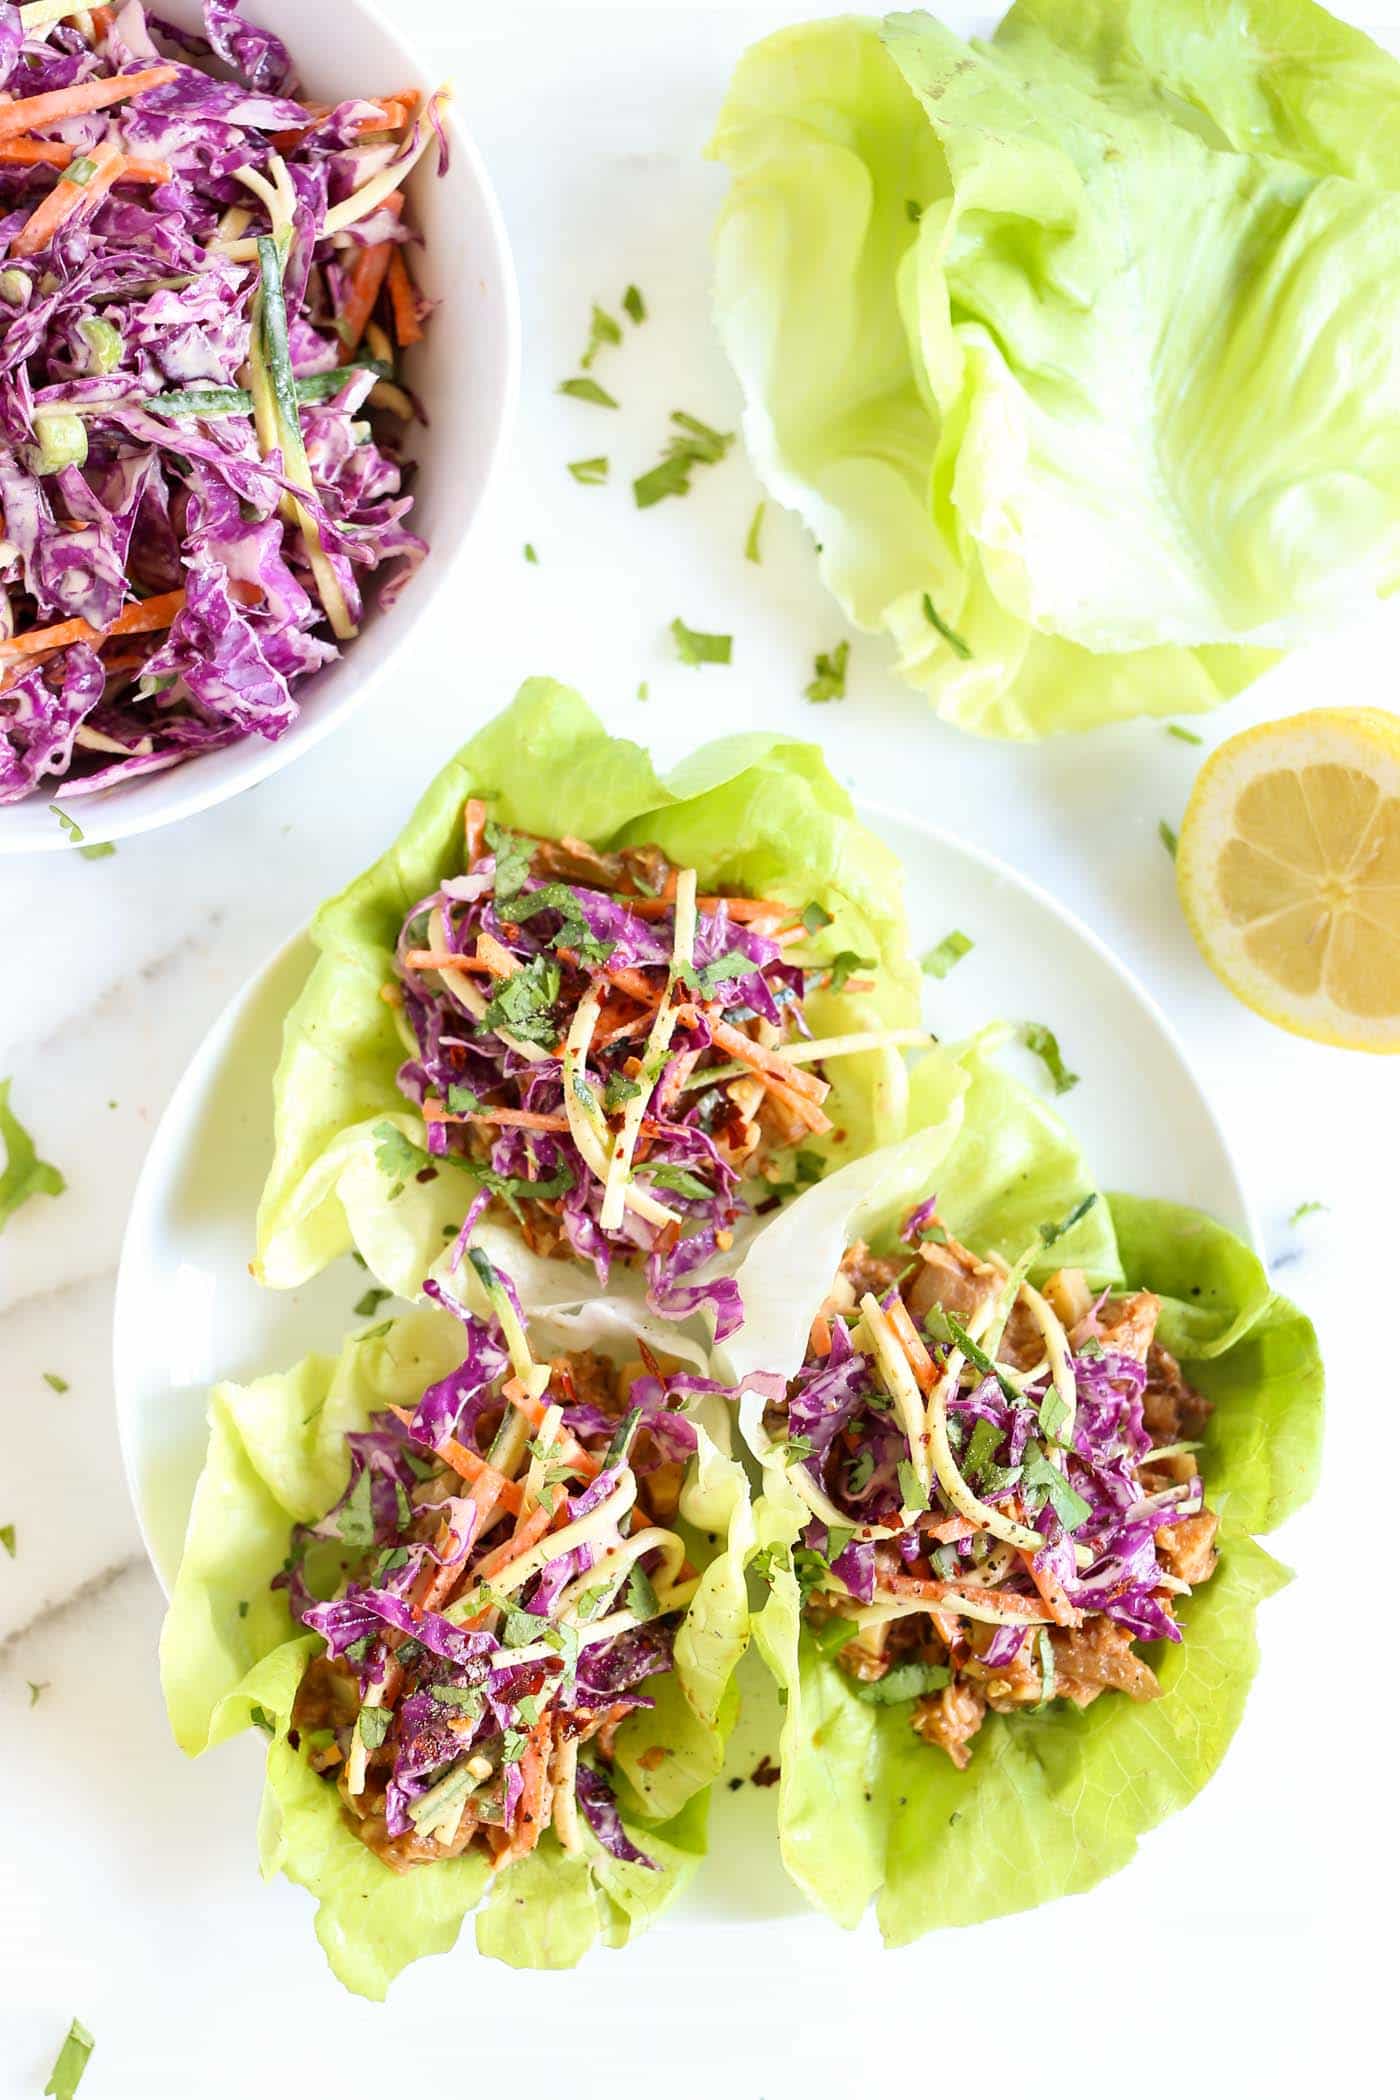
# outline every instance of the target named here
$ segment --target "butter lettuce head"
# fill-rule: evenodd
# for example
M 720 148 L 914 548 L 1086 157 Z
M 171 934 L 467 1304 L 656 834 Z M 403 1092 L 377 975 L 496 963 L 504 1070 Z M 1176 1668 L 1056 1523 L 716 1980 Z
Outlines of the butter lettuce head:
M 1254 1612 L 1288 1575 L 1255 1541 L 1300 1506 L 1313 1489 L 1320 1448 L 1323 1376 L 1315 1335 L 1304 1314 L 1273 1292 L 1258 1258 L 1235 1236 L 1197 1211 L 1150 1199 L 1107 1194 L 1042 1264 L 1079 1263 L 1095 1281 L 1153 1288 L 1165 1299 L 1158 1335 L 1214 1404 L 1200 1463 L 1209 1503 L 1222 1514 L 1218 1570 L 1179 1611 L 1185 1642 L 1150 1652 L 1164 1695 L 1148 1705 L 1107 1694 L 1082 1712 L 1061 1701 L 1039 1713 L 986 1717 L 964 1773 L 912 1732 L 908 1707 L 865 1704 L 834 1661 L 822 1658 L 802 1627 L 799 1592 L 786 1552 L 808 1515 L 761 1433 L 761 1408 L 745 1402 L 744 1422 L 764 1460 L 764 1492 L 754 1516 L 759 1542 L 774 1549 L 776 1576 L 754 1624 L 756 1643 L 786 1695 L 778 1805 L 783 1860 L 798 1887 L 841 1925 L 854 1926 L 873 1899 L 886 1941 L 902 1945 L 937 1927 L 973 1923 L 1087 1889 L 1129 1861 L 1140 1835 L 1195 1796 L 1217 1768 L 1237 1727 L 1258 1661 Z M 915 1170 L 932 1168 L 912 1196 L 936 1191 L 951 1229 L 977 1248 L 1020 1254 L 1040 1221 L 1061 1218 L 1094 1183 L 1060 1120 L 972 1044 L 954 1058 L 964 1077 L 950 1116 L 947 1068 L 916 1076 L 932 1118 L 926 1131 L 833 1177 L 844 1185 L 851 1229 L 879 1246 L 907 1213 Z M 810 1201 L 816 1242 L 829 1254 L 831 1220 L 815 1214 L 834 1181 L 792 1207 L 751 1249 L 740 1277 L 747 1303 L 780 1309 L 732 1338 L 733 1370 L 796 1370 L 827 1279 L 810 1270 L 805 1302 L 780 1279 Z
M 919 978 L 908 956 L 899 864 L 890 850 L 863 828 L 815 747 L 771 734 L 739 735 L 706 745 L 663 781 L 639 746 L 608 735 L 575 691 L 537 677 L 441 770 L 390 851 L 318 912 L 311 931 L 319 957 L 288 1019 L 274 1090 L 275 1154 L 258 1213 L 255 1273 L 275 1288 L 295 1288 L 354 1245 L 386 1286 L 411 1297 L 444 1247 L 444 1227 L 458 1223 L 477 1185 L 467 1168 L 447 1162 L 427 1184 L 383 1171 L 376 1128 L 388 1119 L 411 1142 L 425 1139 L 420 1118 L 395 1085 L 405 1049 L 380 990 L 391 978 L 394 945 L 407 910 L 462 865 L 463 807 L 469 796 L 482 797 L 502 823 L 548 837 L 569 833 L 606 850 L 649 841 L 698 872 L 701 890 L 729 886 L 803 907 L 816 902 L 831 918 L 793 958 L 815 964 L 847 951 L 872 964 L 873 991 L 815 992 L 806 1007 L 816 1034 L 919 1025 Z M 855 1154 L 899 1135 L 907 1110 L 905 1068 L 899 1053 L 887 1049 L 838 1061 L 829 1109 L 846 1151 Z M 567 1261 L 533 1261 L 513 1231 L 488 1227 L 484 1238 L 534 1309 L 568 1305 L 593 1290 L 591 1272 Z
M 990 42 L 964 43 L 924 12 L 824 22 L 781 32 L 748 52 L 735 75 L 712 148 L 734 177 L 717 238 L 717 322 L 746 394 L 745 436 L 761 476 L 814 530 L 825 579 L 856 625 L 892 636 L 900 670 L 950 722 L 987 734 L 1028 738 L 1128 717 L 1213 707 L 1285 650 L 1334 627 L 1400 578 L 1400 161 L 1392 122 L 1400 65 L 1307 0 L 1018 0 Z
M 341 1497 L 349 1474 L 344 1436 L 390 1405 L 408 1406 L 461 1359 L 461 1329 L 447 1314 L 428 1305 L 351 1338 L 338 1358 L 314 1355 L 287 1372 L 214 1389 L 209 1407 L 210 1440 L 161 1641 L 161 1677 L 172 1729 L 181 1749 L 194 1756 L 253 1724 L 270 1734 L 257 1852 L 265 1878 L 281 1872 L 316 1898 L 316 1933 L 334 1973 L 351 1991 L 379 2000 L 409 1961 L 450 1948 L 473 1910 L 479 1950 L 517 1967 L 570 1967 L 597 1942 L 618 1947 L 647 1926 L 690 1878 L 705 1850 L 709 1784 L 719 1771 L 738 1700 L 730 1679 L 749 1637 L 744 1567 L 754 1545 L 744 1469 L 729 1454 L 729 1425 L 723 1406 L 706 1400 L 697 1421 L 698 1451 L 681 1494 L 680 1527 L 702 1579 L 676 1640 L 674 1670 L 647 1683 L 656 1705 L 628 1717 L 618 1735 L 615 1774 L 624 1823 L 657 1871 L 614 1859 L 584 1827 L 582 1853 L 567 1856 L 549 1834 L 534 1853 L 493 1880 L 487 1863 L 471 1853 L 399 1874 L 386 1867 L 349 1831 L 335 1789 L 314 1775 L 287 1739 L 295 1693 L 308 1661 L 324 1644 L 298 1627 L 271 1580 L 283 1564 L 293 1523 L 317 1520 Z M 596 1300 L 588 1322 L 542 1339 L 545 1346 L 589 1346 L 622 1352 L 628 1325 L 613 1304 Z

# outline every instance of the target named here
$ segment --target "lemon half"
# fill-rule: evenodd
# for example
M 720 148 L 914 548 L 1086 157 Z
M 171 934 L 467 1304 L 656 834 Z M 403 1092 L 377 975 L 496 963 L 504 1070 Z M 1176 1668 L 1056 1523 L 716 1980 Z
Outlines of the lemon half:
M 1400 1053 L 1400 717 L 1377 710 L 1316 710 L 1242 732 L 1211 755 L 1195 783 L 1180 832 L 1176 866 L 1181 902 L 1195 940 L 1214 973 L 1253 1011 L 1294 1033 L 1339 1046 L 1381 1053 Z

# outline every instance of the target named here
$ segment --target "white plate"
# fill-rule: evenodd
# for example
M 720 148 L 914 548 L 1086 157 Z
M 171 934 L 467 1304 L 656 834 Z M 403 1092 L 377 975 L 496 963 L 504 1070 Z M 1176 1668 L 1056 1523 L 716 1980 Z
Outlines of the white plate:
M 430 542 L 430 554 L 395 608 L 380 616 L 369 590 L 362 632 L 340 657 L 297 690 L 300 712 L 285 736 L 273 744 L 253 734 L 230 747 L 69 804 L 88 843 L 129 838 L 214 806 L 281 769 L 340 725 L 374 692 L 385 693 L 391 659 L 413 622 L 428 616 L 458 562 L 504 451 L 514 414 L 520 357 L 518 296 L 507 234 L 484 163 L 458 115 L 449 112 L 450 171 L 439 181 L 434 151 L 425 156 L 407 184 L 414 223 L 424 237 L 413 270 L 436 309 L 422 344 L 410 353 L 408 377 L 431 417 L 431 431 L 417 430 L 410 450 L 419 461 L 410 524 Z M 429 90 L 437 85 L 368 0 L 250 0 L 245 13 L 285 37 L 307 97 L 330 102 L 388 86 Z M 0 808 L 0 853 L 72 850 L 50 809 L 57 781 L 25 801 Z M 193 30 L 201 26 L 201 0 L 162 0 L 160 12 Z
M 128 1483 L 152 1565 L 167 1592 L 174 1577 L 204 1445 L 206 1391 L 217 1378 L 250 1376 L 290 1364 L 311 1349 L 338 1350 L 368 1278 L 348 1257 L 298 1292 L 276 1295 L 249 1278 L 254 1213 L 270 1155 L 270 1090 L 286 1014 L 312 959 L 308 937 L 299 932 L 245 987 L 202 1042 L 160 1122 L 139 1180 L 124 1239 L 114 1307 L 115 1404 Z M 1080 1082 L 1065 1102 L 1099 1184 L 1194 1203 L 1249 1239 L 1257 1237 L 1226 1140 L 1166 1019 L 1090 931 L 1022 877 L 968 845 L 877 808 L 862 813 L 902 857 L 916 953 L 958 927 L 976 946 L 944 982 L 928 985 L 929 1024 L 949 1038 L 1000 1015 L 1052 1026 Z M 710 1859 L 687 1907 L 708 1917 L 766 1916 L 803 1908 L 776 1859 L 771 1806 L 759 1788 L 717 1789 Z M 731 1750 L 729 1773 L 746 1777 L 776 1740 L 777 1701 L 752 1657 L 741 1678 L 746 1702 Z

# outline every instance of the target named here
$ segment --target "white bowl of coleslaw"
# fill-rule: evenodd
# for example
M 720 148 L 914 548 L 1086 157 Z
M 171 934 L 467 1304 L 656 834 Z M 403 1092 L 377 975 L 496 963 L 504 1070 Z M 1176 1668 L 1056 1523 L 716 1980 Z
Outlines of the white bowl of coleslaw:
M 85 845 L 130 837 L 210 808 L 277 772 L 338 727 L 375 694 L 387 692 L 390 661 L 412 622 L 428 617 L 462 554 L 507 442 L 518 385 L 519 303 L 507 235 L 486 168 L 451 102 L 441 116 L 449 150 L 448 170 L 439 177 L 436 151 L 426 151 L 407 179 L 405 216 L 420 238 L 410 252 L 417 289 L 434 306 L 420 341 L 403 353 L 402 377 L 431 420 L 430 433 L 414 424 L 403 450 L 413 462 L 411 528 L 430 550 L 395 605 L 379 608 L 373 581 L 366 587 L 360 629 L 335 658 L 295 685 L 296 717 L 274 742 L 255 732 L 162 770 L 124 779 L 98 792 L 65 797 L 60 776 L 45 779 L 26 799 L 0 804 L 0 853 L 71 850 L 78 842 L 50 805 L 70 813 Z M 283 37 L 297 69 L 300 100 L 322 106 L 414 88 L 424 100 L 440 85 L 365 0 L 243 0 L 244 19 Z M 153 12 L 192 34 L 202 29 L 202 0 L 161 0 Z

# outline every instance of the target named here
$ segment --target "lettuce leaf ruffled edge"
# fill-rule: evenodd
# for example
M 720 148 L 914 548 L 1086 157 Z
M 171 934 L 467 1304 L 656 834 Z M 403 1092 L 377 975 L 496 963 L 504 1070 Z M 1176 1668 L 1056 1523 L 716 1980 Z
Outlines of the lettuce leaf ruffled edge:
M 1081 1712 L 1060 1702 L 1038 1715 L 986 1716 L 965 1773 L 912 1733 L 907 1708 L 871 1706 L 805 1635 L 789 1550 L 807 1517 L 776 1454 L 767 1459 L 754 1525 L 760 1549 L 773 1548 L 771 1588 L 752 1625 L 756 1644 L 785 1697 L 778 1807 L 783 1862 L 808 1899 L 842 1925 L 853 1928 L 873 1899 L 886 1943 L 900 1946 L 942 1926 L 975 1923 L 1086 1890 L 1129 1861 L 1141 1835 L 1191 1800 L 1217 1769 L 1237 1728 L 1258 1662 L 1255 1610 L 1290 1578 L 1256 1541 L 1304 1504 L 1314 1488 L 1320 1459 L 1323 1373 L 1315 1332 L 1304 1314 L 1272 1290 L 1259 1258 L 1233 1233 L 1189 1206 L 1111 1194 L 1095 1206 L 1097 1247 L 1058 1245 L 1047 1266 L 1078 1258 L 1097 1280 L 1155 1289 L 1164 1299 L 1158 1335 L 1214 1404 L 1201 1464 L 1211 1505 L 1221 1513 L 1219 1568 L 1180 1611 L 1185 1642 L 1151 1651 L 1164 1695 L 1143 1706 L 1108 1694 Z M 1075 1145 L 1055 1113 L 990 1062 L 985 1041 L 954 1054 L 967 1080 L 950 1117 L 948 1072 L 915 1074 L 915 1089 L 943 1113 L 907 1143 L 844 1171 L 850 1207 L 846 1236 L 889 1233 L 915 1197 L 937 1185 L 943 1214 L 960 1237 L 1014 1256 L 1034 1231 L 1024 1195 L 1029 1181 L 1044 1218 L 1062 1217 L 1091 1183 Z M 783 1324 L 734 1343 L 736 1372 L 759 1369 L 764 1351 L 788 1351 L 773 1367 L 790 1374 L 824 1285 L 802 1306 L 789 1287 Z M 773 1226 L 774 1241 L 752 1248 L 742 1279 L 762 1304 L 764 1268 L 782 1274 L 788 1258 Z M 802 1233 L 800 1204 L 778 1222 L 787 1236 Z M 813 1218 L 818 1241 L 832 1224 Z
M 274 1288 L 295 1288 L 354 1245 L 384 1286 L 411 1298 L 442 1252 L 444 1226 L 459 1222 L 476 1185 L 466 1167 L 443 1166 L 429 1184 L 412 1183 L 390 1204 L 375 1129 L 385 1119 L 421 1146 L 422 1122 L 398 1090 L 394 1076 L 405 1054 L 391 1012 L 380 996 L 403 917 L 457 863 L 461 813 L 469 794 L 487 798 L 502 823 L 549 836 L 570 831 L 605 849 L 651 841 L 699 873 L 702 888 L 730 885 L 795 904 L 819 903 L 832 919 L 793 958 L 814 965 L 847 951 L 875 963 L 875 990 L 813 993 L 808 1020 L 819 1035 L 919 1025 L 920 981 L 909 955 L 899 863 L 890 849 L 863 828 L 815 747 L 766 733 L 728 737 L 700 749 L 661 782 L 640 747 L 608 734 L 575 691 L 537 677 L 443 768 L 390 850 L 317 913 L 311 933 L 320 955 L 287 1019 L 274 1090 L 274 1157 L 258 1211 L 254 1274 Z M 886 1142 L 905 1127 L 904 1059 L 888 1048 L 839 1061 L 828 1107 L 849 1155 Z M 534 1307 L 577 1303 L 595 1288 L 591 1272 L 569 1261 L 534 1262 L 526 1297 Z M 512 1274 L 531 1259 L 513 1229 L 504 1228 Z M 641 1277 L 619 1273 L 618 1288 L 641 1300 Z
M 460 1330 L 449 1316 L 428 1305 L 350 1338 L 339 1357 L 311 1356 L 284 1373 L 215 1388 L 210 1401 L 210 1442 L 161 1639 L 161 1683 L 179 1747 L 194 1756 L 254 1724 L 270 1735 L 257 1849 L 265 1878 L 281 1872 L 317 1898 L 316 1933 L 334 1973 L 353 1992 L 378 2000 L 408 1962 L 453 1946 L 466 1916 L 476 1909 L 478 1949 L 515 1967 L 570 1967 L 596 1942 L 620 1947 L 677 1895 L 705 1853 L 709 1784 L 720 1770 L 738 1702 L 731 1677 L 749 1637 L 744 1569 L 754 1543 L 747 1478 L 729 1448 L 730 1424 L 723 1407 L 707 1400 L 697 1421 L 698 1451 L 683 1488 L 680 1517 L 701 1582 L 677 1637 L 675 1670 L 649 1682 L 657 1704 L 630 1717 L 617 1738 L 618 1801 L 635 1843 L 658 1863 L 656 1871 L 612 1858 L 585 1827 L 582 1853 L 567 1856 L 552 1837 L 493 1882 L 487 1865 L 474 1854 L 398 1875 L 375 1858 L 345 1825 L 334 1789 L 315 1776 L 287 1740 L 295 1692 L 318 1637 L 299 1632 L 271 1579 L 283 1563 L 293 1522 L 315 1520 L 338 1499 L 347 1478 L 344 1435 L 390 1404 L 407 1405 L 460 1358 Z M 617 1346 L 631 1330 L 625 1308 L 598 1301 L 553 1339 L 556 1346 Z

